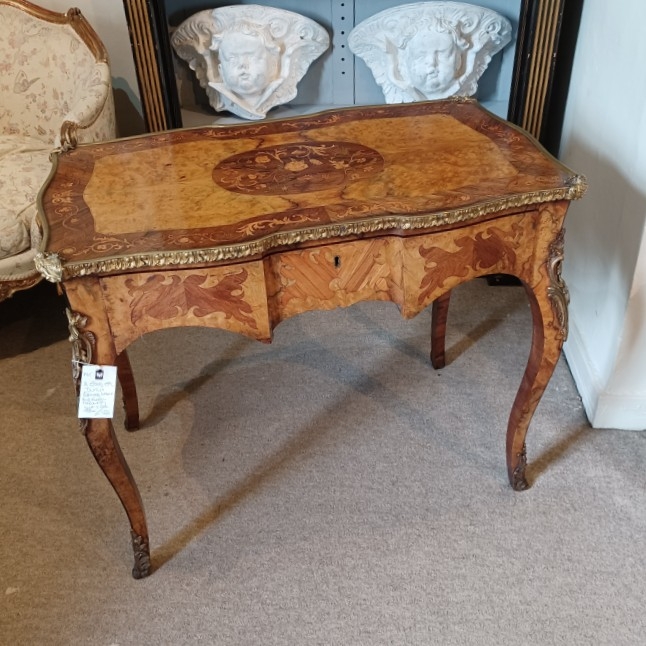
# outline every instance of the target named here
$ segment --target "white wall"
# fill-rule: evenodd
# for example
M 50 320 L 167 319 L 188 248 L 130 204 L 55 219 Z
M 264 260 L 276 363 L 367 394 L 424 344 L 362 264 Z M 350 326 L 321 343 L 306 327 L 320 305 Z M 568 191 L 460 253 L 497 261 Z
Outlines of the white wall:
M 646 65 L 646 40 L 643 35 L 643 26 L 646 22 L 646 2 L 642 0 L 585 0 L 565 118 L 560 156 L 565 163 L 588 178 L 589 190 L 581 202 L 572 204 L 566 222 L 564 277 L 571 291 L 570 333 L 565 352 L 591 423 L 597 428 L 646 429 L 646 243 L 644 239 L 646 216 Z

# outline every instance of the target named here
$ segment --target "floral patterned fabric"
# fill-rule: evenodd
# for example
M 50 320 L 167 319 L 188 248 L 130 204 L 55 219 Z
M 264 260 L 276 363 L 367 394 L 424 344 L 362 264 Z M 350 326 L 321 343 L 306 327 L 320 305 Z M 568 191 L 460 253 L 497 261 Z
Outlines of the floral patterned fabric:
M 0 210 L 0 258 L 16 254 L 30 248 L 34 237 L 40 242 L 36 203 L 38 192 L 46 180 L 51 169 L 49 158 L 51 146 L 31 137 L 18 135 L 14 136 L 0 135 Z
M 0 4 L 0 281 L 15 277 L 5 273 L 35 271 L 33 263 L 25 261 L 40 244 L 41 236 L 36 203 L 37 196 L 51 169 L 49 153 L 60 145 L 61 127 L 66 120 L 78 124 L 78 142 L 89 142 L 115 138 L 115 119 L 109 65 L 104 62 L 96 62 L 93 54 L 70 25 L 47 22 L 16 7 Z M 16 262 L 9 262 L 14 255 Z
M 68 119 L 87 127 L 101 115 L 100 122 L 93 125 L 90 140 L 114 138 L 114 118 L 110 114 L 112 105 L 106 106 L 106 100 L 111 97 L 110 71 L 107 63 L 97 63 L 92 53 L 70 25 L 46 22 L 9 5 L 0 5 L 0 133 L 28 135 L 57 146 L 62 123 Z M 106 107 L 107 115 L 101 114 Z

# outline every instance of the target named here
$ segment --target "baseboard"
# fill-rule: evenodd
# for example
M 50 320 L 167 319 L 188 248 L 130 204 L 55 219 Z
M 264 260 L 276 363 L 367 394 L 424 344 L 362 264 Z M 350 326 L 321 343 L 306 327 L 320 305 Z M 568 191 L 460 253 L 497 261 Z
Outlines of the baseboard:
M 646 431 L 646 402 L 642 396 L 633 396 L 621 394 L 617 395 L 605 393 L 600 396 L 597 406 L 594 421 L 594 428 L 607 428 L 632 431 Z
M 641 396 L 634 396 L 623 394 L 611 394 L 604 391 L 599 376 L 595 370 L 577 327 L 570 321 L 568 340 L 564 347 L 564 354 L 581 398 L 588 419 L 593 428 L 639 431 L 646 430 L 646 400 Z
M 589 422 L 594 426 L 593 422 L 602 389 L 600 379 L 594 368 L 580 334 L 571 317 L 570 316 L 568 338 L 563 349 L 567 362 L 583 404 Z

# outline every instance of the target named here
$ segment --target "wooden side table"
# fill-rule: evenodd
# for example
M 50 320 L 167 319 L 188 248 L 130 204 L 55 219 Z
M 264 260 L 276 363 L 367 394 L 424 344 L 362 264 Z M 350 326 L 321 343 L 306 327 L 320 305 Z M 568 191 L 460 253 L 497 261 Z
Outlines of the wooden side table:
M 55 170 L 40 197 L 46 244 L 37 264 L 46 278 L 60 283 L 66 295 L 77 389 L 80 381 L 79 362 L 118 366 L 129 429 L 139 426 L 136 392 L 125 348 L 141 335 L 158 329 L 195 325 L 229 330 L 269 342 L 274 327 L 284 319 L 312 309 L 332 309 L 367 300 L 392 300 L 407 319 L 433 304 L 431 361 L 436 368 L 444 365 L 444 332 L 451 288 L 474 278 L 494 273 L 518 276 L 526 290 L 534 319 L 530 357 L 508 421 L 506 457 L 509 480 L 516 491 L 527 488 L 525 440 L 528 425 L 557 362 L 567 331 L 568 294 L 560 273 L 563 256 L 563 223 L 570 200 L 582 196 L 586 180 L 563 167 L 524 132 L 491 114 L 471 99 L 455 99 L 412 104 L 349 108 L 280 121 L 173 131 L 90 145 L 57 154 Z M 135 556 L 134 577 L 150 573 L 149 537 L 140 494 L 108 419 L 82 419 L 81 425 L 93 454 L 121 500 L 130 522 Z

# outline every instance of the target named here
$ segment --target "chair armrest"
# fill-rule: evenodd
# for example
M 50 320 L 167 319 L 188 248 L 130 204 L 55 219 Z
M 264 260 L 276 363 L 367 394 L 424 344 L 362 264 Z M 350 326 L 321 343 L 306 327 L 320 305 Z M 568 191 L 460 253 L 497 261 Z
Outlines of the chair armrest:
M 109 65 L 105 63 L 96 63 L 73 106 L 63 119 L 60 134 L 60 141 L 55 143 L 65 149 L 75 147 L 77 143 L 77 130 L 88 128 L 97 120 L 105 106 L 111 91 L 111 77 Z

